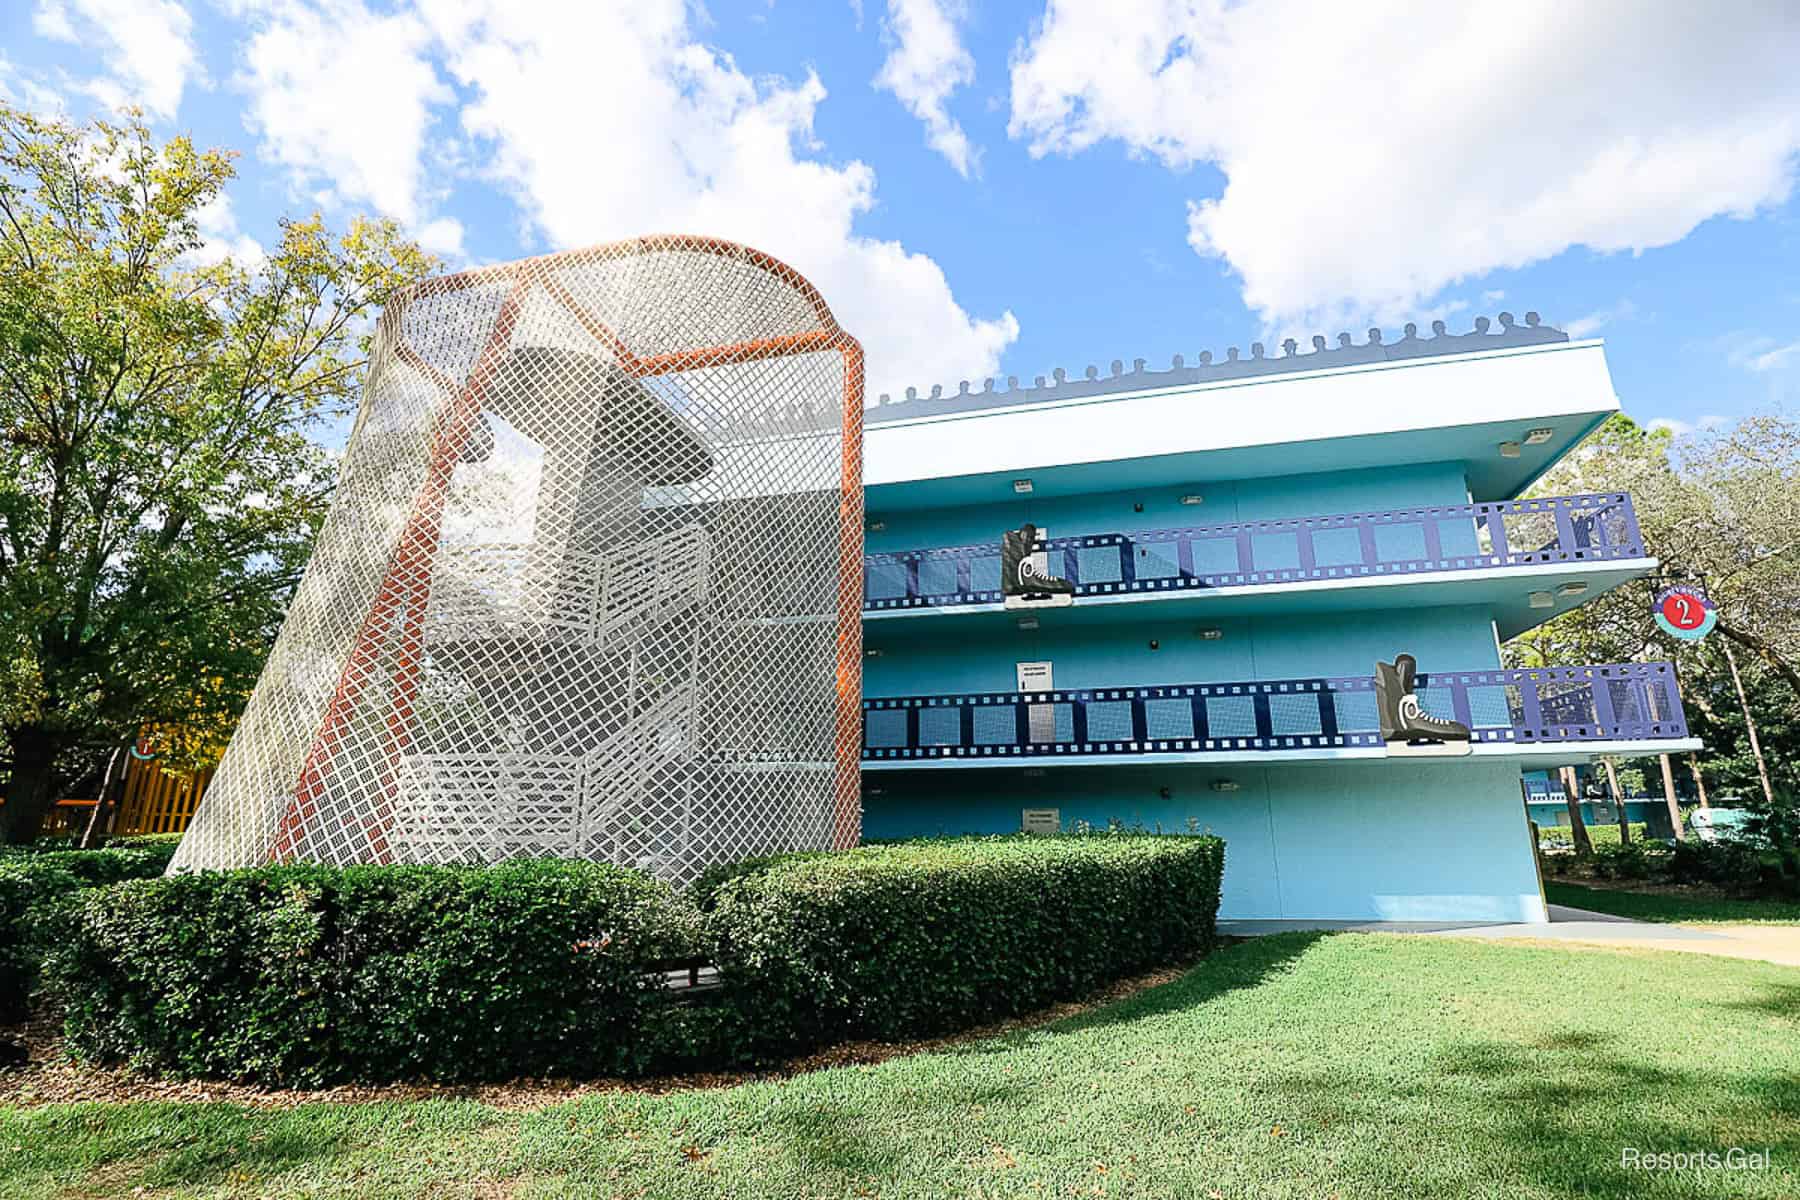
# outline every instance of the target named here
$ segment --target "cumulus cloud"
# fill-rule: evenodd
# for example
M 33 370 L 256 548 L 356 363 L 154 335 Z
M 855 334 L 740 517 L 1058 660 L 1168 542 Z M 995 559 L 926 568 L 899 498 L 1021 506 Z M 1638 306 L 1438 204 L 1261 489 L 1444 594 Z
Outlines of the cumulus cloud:
M 185 87 L 198 68 L 190 15 L 178 0 L 40 0 L 33 13 L 33 29 L 47 39 L 98 46 L 108 74 L 83 82 L 79 88 L 111 108 L 140 103 L 153 116 L 171 120 L 176 115 Z
M 1780 3 L 1734 5 L 1727 16 L 1705 5 L 1644 6 L 1613 0 L 1573 5 L 1527 0 L 1504 7 L 1379 3 L 1340 19 L 1324 19 L 1307 0 L 1050 0 L 1046 14 L 1013 57 L 1009 132 L 1036 154 L 1075 154 L 1109 139 L 1176 168 L 1213 163 L 1225 178 L 1223 192 L 1188 205 L 1188 239 L 1196 252 L 1223 260 L 1241 279 L 1245 301 L 1272 324 L 1393 320 L 1463 279 L 1548 258 L 1572 247 L 1635 252 L 1672 243 L 1712 216 L 1744 217 L 1786 200 L 1794 183 L 1800 124 L 1800 11 Z
M 420 223 L 427 204 L 421 148 L 432 120 L 432 106 L 452 98 L 427 56 L 431 33 L 415 13 L 374 11 L 359 0 L 248 0 L 239 10 L 249 24 L 236 83 L 249 99 L 244 122 L 260 138 L 259 155 L 292 171 L 324 203 L 367 204 L 409 226 Z
M 1566 323 L 1564 328 L 1571 338 L 1585 338 L 1614 323 L 1630 319 L 1636 315 L 1637 308 L 1634 302 L 1624 298 L 1616 304 L 1594 311 Z
M 189 261 L 195 266 L 212 265 L 228 257 L 245 270 L 255 272 L 266 260 L 266 251 L 258 240 L 242 232 L 238 224 L 232 199 L 228 193 L 221 192 L 196 212 L 196 222 L 203 239 L 200 247 L 188 255 Z
M 703 231 L 747 242 L 787 260 L 819 286 L 845 326 L 865 341 L 872 392 L 909 381 L 973 377 L 992 372 L 1019 328 L 1010 312 L 993 319 L 974 319 L 957 304 L 943 272 L 931 258 L 855 232 L 855 219 L 874 205 L 875 175 L 864 162 L 826 162 L 813 130 L 814 112 L 827 96 L 823 83 L 812 72 L 798 80 L 752 80 L 727 56 L 694 40 L 679 0 L 583 12 L 554 27 L 497 2 L 430 5 L 452 76 L 474 96 L 461 110 L 464 128 L 492 153 L 492 168 L 553 245 L 568 246 L 667 229 Z
M 974 60 L 961 43 L 957 26 L 967 12 L 957 0 L 889 0 L 889 14 L 883 30 L 891 49 L 873 83 L 877 88 L 890 91 L 925 128 L 927 143 L 967 179 L 979 169 L 979 154 L 958 122 L 948 113 L 947 102 L 956 90 L 973 82 L 975 74 Z

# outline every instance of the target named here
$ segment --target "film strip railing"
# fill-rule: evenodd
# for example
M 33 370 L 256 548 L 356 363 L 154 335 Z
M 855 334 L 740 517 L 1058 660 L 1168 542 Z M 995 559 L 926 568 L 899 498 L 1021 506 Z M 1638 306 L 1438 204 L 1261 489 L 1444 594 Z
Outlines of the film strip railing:
M 863 761 L 1056 756 L 1080 757 L 1203 752 L 1245 752 L 1374 747 L 1382 745 L 1372 676 L 1355 677 L 865 699 Z M 1672 663 L 1653 663 L 1421 674 L 1416 695 L 1428 713 L 1469 725 L 1476 745 L 1681 739 L 1688 733 Z
M 1613 493 L 1489 503 L 1425 507 L 1114 534 L 1053 538 L 1047 542 L 1049 571 L 1073 582 L 1078 597 L 1212 588 L 1645 557 L 1645 549 L 1629 496 Z M 990 543 L 865 555 L 864 612 L 1000 602 L 999 531 Z

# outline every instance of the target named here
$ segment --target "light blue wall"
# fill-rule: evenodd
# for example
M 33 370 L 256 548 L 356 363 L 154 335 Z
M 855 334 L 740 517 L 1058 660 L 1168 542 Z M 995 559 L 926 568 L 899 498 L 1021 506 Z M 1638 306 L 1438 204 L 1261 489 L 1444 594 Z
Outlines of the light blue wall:
M 1221 919 L 1541 921 L 1544 915 L 1514 766 L 1464 760 L 1455 762 L 1349 762 L 1340 764 L 1072 767 L 1032 775 L 1010 768 L 918 771 L 865 776 L 865 837 L 1017 831 L 1023 807 L 1058 807 L 1065 824 L 1080 819 L 1102 828 L 1112 818 L 1166 832 L 1186 831 L 1190 820 L 1227 841 L 1227 864 Z M 1210 785 L 1221 778 L 1237 782 L 1237 791 L 1215 792 Z
M 884 513 L 879 488 L 870 488 L 864 497 L 869 520 L 885 527 L 867 533 L 865 549 L 872 553 L 998 541 L 1001 532 L 1029 521 L 1047 528 L 1052 536 L 1061 537 L 1373 511 L 1420 505 L 1461 505 L 1469 500 L 1461 463 L 1435 463 L 1368 471 L 1338 472 L 1207 483 L 1180 488 L 1161 487 L 1045 499 L 1028 496 L 993 505 Z M 1179 503 L 1182 494 L 1201 494 L 1204 502 L 1196 507 Z
M 1218 641 L 1199 638 L 1200 623 L 1130 619 L 1136 612 L 1123 614 L 1121 624 L 1020 630 L 1011 621 L 996 620 L 979 635 L 950 641 L 918 636 L 892 637 L 883 629 L 868 637 L 868 645 L 881 647 L 881 656 L 865 661 L 863 693 L 870 697 L 1014 690 L 1017 662 L 1051 660 L 1057 688 L 1074 688 L 1368 675 L 1377 659 L 1391 660 L 1398 651 L 1414 653 L 1424 670 L 1483 670 L 1500 666 L 1489 613 L 1481 608 L 1460 607 L 1221 619 L 1204 624 L 1223 633 Z M 1154 603 L 1131 607 L 1152 614 Z
M 1242 919 L 1543 920 L 1515 767 L 1465 760 L 1452 763 L 1233 764 L 1226 767 L 1115 765 L 1048 768 L 1032 776 L 1015 767 L 870 773 L 865 776 L 865 836 L 1017 831 L 1024 807 L 1059 807 L 1064 818 L 1104 824 L 1111 817 L 1180 832 L 1191 818 L 1227 839 L 1228 868 L 1222 917 Z M 1017 662 L 1050 660 L 1057 689 L 1369 675 L 1375 661 L 1410 651 L 1426 672 L 1492 669 L 1499 665 L 1490 609 L 1479 605 L 1178 620 L 1148 601 L 1113 606 L 1095 620 L 1061 624 L 1047 611 L 1038 630 L 1020 631 L 1011 615 L 949 627 L 925 617 L 867 625 L 864 693 L 871 697 L 1014 691 Z M 868 493 L 869 518 L 886 526 L 867 535 L 870 552 L 998 541 L 1003 530 L 1032 520 L 1057 537 L 1467 503 L 1468 495 L 1460 464 L 1428 463 L 1403 468 L 1281 477 L 1046 499 L 1024 497 L 991 506 L 883 513 L 878 488 Z M 1439 531 L 1448 554 L 1473 550 L 1473 526 L 1444 522 Z M 1258 566 L 1279 566 L 1286 534 L 1271 534 L 1257 544 Z M 1380 539 L 1419 538 L 1416 528 L 1379 532 Z M 1212 790 L 1218 777 L 1237 781 L 1237 791 Z M 1203 495 L 1201 506 L 1180 505 L 1183 492 Z M 1201 639 L 1202 626 L 1222 630 L 1220 640 Z

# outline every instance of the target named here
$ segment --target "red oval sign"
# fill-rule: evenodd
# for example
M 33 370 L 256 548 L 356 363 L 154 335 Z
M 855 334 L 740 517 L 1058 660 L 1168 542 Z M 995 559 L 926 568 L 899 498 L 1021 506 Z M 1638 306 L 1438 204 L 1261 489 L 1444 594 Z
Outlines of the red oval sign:
M 1706 621 L 1706 610 L 1696 597 L 1689 593 L 1674 591 L 1663 597 L 1660 611 L 1669 624 L 1680 630 L 1696 630 Z

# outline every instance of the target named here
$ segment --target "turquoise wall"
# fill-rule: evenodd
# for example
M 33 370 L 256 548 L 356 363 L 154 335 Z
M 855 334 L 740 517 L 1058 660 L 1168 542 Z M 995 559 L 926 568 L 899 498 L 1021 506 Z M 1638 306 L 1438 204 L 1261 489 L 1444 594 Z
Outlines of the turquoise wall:
M 1052 537 L 1063 537 L 1373 511 L 1416 505 L 1462 505 L 1470 499 L 1461 463 L 1435 463 L 1368 471 L 1339 472 L 1205 483 L 1179 488 L 1160 487 L 1048 498 L 1025 495 L 990 505 L 892 512 L 883 511 L 880 488 L 869 488 L 865 497 L 868 519 L 884 527 L 867 532 L 865 550 L 874 553 L 998 541 L 1000 532 L 1030 522 L 1047 528 Z M 1183 505 L 1179 498 L 1189 494 L 1201 495 L 1201 505 Z
M 1221 919 L 1262 919 L 1536 921 L 1545 919 L 1514 765 L 1463 760 L 1454 762 L 1356 762 L 1264 765 L 1067 767 L 1031 775 L 1013 767 L 870 773 L 864 777 L 864 836 L 1016 832 L 1023 808 L 1058 808 L 1065 827 L 1080 819 L 1103 829 L 1109 820 L 1177 833 L 1193 826 L 1226 839 L 1228 856 Z M 1236 791 L 1213 791 L 1216 779 L 1238 783 Z
M 1544 919 L 1515 765 L 1466 760 L 1157 766 L 1125 763 L 1041 768 L 946 767 L 865 772 L 865 837 L 1017 831 L 1023 808 L 1058 807 L 1064 822 L 1121 820 L 1174 833 L 1195 824 L 1226 838 L 1225 919 L 1427 920 L 1512 921 Z M 1176 620 L 1148 601 L 1114 606 L 1095 619 L 1060 623 L 1047 611 L 1038 630 L 1020 630 L 1010 617 L 950 627 L 927 615 L 868 623 L 867 644 L 881 653 L 865 661 L 864 694 L 871 697 L 1014 691 L 1017 662 L 1050 660 L 1057 689 L 1365 675 L 1400 651 L 1412 652 L 1426 672 L 1499 667 L 1491 610 L 1481 605 Z M 1468 503 L 1461 464 L 1427 463 L 1403 468 L 1290 476 L 1053 498 L 1021 497 L 987 506 L 883 512 L 879 488 L 867 496 L 871 553 L 998 541 L 1003 530 L 1034 521 L 1057 537 Z M 1447 553 L 1474 550 L 1473 524 L 1443 522 L 1439 528 Z M 1258 540 L 1258 566 L 1278 567 L 1284 536 L 1272 533 Z M 1219 778 L 1238 783 L 1236 791 L 1212 790 Z M 1179 503 L 1183 493 L 1204 496 L 1198 506 Z M 1202 627 L 1221 630 L 1217 641 L 1199 637 Z

